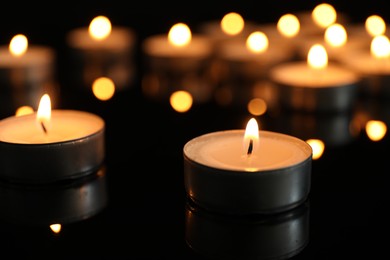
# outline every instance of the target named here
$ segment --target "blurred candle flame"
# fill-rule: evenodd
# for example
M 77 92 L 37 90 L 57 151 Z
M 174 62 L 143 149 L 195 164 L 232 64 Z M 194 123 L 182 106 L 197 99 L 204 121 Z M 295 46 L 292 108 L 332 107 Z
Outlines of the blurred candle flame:
M 111 79 L 107 77 L 102 77 L 95 79 L 93 83 L 92 84 L 92 91 L 96 98 L 97 98 L 104 101 L 111 99 L 115 92 L 115 85 L 112 79 Z
M 315 23 L 320 27 L 325 28 L 336 22 L 337 18 L 337 13 L 334 7 L 331 5 L 327 3 L 323 3 L 318 5 L 313 9 L 312 14 L 312 18 Z
M 22 34 L 16 34 L 11 40 L 9 45 L 9 49 L 10 53 L 14 56 L 21 56 L 27 51 L 28 47 L 28 40 L 26 36 Z
M 168 39 L 171 44 L 178 47 L 187 45 L 191 42 L 192 34 L 190 28 L 184 23 L 178 23 L 174 25 L 173 25 L 169 31 L 168 35 Z
M 179 90 L 172 93 L 170 97 L 170 103 L 173 109 L 178 112 L 182 113 L 186 112 L 191 108 L 193 101 L 192 95 L 188 92 L 183 90 Z
M 29 106 L 25 105 L 27 106 L 22 106 L 17 109 L 15 113 L 15 116 L 20 116 L 24 115 L 31 114 L 34 112 L 33 108 L 30 106 Z
M 110 35 L 112 30 L 112 26 L 110 20 L 105 16 L 96 16 L 91 22 L 88 29 L 89 33 L 91 37 L 97 40 L 102 40 L 106 38 Z
M 382 17 L 378 15 L 370 15 L 372 16 L 368 16 L 365 21 L 365 28 L 367 32 L 369 35 L 374 37 L 375 36 L 382 35 L 385 33 L 386 29 L 386 24 Z
M 256 53 L 260 53 L 264 52 L 268 49 L 269 43 L 268 38 L 265 33 L 264 33 L 260 31 L 254 31 L 256 32 L 252 32 L 248 37 L 246 41 L 246 46 L 249 51 Z
M 245 24 L 245 22 L 242 16 L 238 13 L 234 12 L 230 12 L 230 13 L 225 14 L 223 18 L 221 20 L 220 25 L 222 30 L 225 34 L 233 36 L 233 35 L 237 35 L 243 31 Z
M 323 69 L 327 67 L 328 61 L 328 56 L 325 48 L 320 44 L 314 44 L 310 49 L 308 53 L 308 57 L 307 60 L 310 67 L 316 69 Z
M 323 141 L 319 139 L 317 139 L 311 138 L 313 139 L 309 139 L 306 141 L 312 148 L 313 153 L 312 155 L 312 159 L 315 160 L 319 159 L 323 154 L 325 149 L 325 145 Z
M 259 129 L 258 124 L 255 118 L 251 118 L 247 123 L 243 141 L 244 153 L 247 154 L 249 149 L 251 150 L 250 153 L 254 153 L 257 148 L 258 148 L 259 136 Z
M 383 35 L 380 35 L 373 37 L 370 47 L 371 54 L 375 57 L 379 59 L 384 58 L 388 58 L 390 55 L 390 42 L 387 36 Z
M 298 17 L 290 13 L 288 13 L 280 17 L 277 23 L 277 29 L 281 35 L 282 35 L 288 38 L 291 38 L 295 36 L 299 33 L 300 29 L 300 23 Z
M 368 138 L 373 141 L 378 141 L 382 140 L 384 136 L 385 136 L 387 131 L 387 127 L 385 123 L 383 121 L 377 120 L 371 120 L 367 121 L 365 128 Z
M 347 33 L 345 27 L 340 24 L 336 23 L 331 25 L 325 30 L 324 38 L 326 42 L 327 43 L 331 46 L 334 47 L 338 47 L 343 46 L 346 44 L 347 40 Z
M 51 223 L 50 228 L 54 233 L 58 234 L 61 230 L 61 224 L 52 224 Z

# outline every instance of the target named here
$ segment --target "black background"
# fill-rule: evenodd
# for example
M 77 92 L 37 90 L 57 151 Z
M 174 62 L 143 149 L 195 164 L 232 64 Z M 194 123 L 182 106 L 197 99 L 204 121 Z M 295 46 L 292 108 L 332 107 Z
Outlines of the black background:
M 74 85 L 69 72 L 72 64 L 67 55 L 66 33 L 74 28 L 87 25 L 93 17 L 100 14 L 108 15 L 114 25 L 129 26 L 137 32 L 138 43 L 150 35 L 167 32 L 173 22 L 184 21 L 191 26 L 219 18 L 228 11 L 235 10 L 248 19 L 257 22 L 275 22 L 282 13 L 312 9 L 318 1 L 200 1 L 184 1 L 180 3 L 161 1 L 155 3 L 130 1 L 54 2 L 45 3 L 36 2 L 3 4 L 0 8 L 0 43 L 7 44 L 15 33 L 25 33 L 31 43 L 50 45 L 57 51 L 58 59 L 57 76 L 61 88 L 58 107 L 90 111 L 104 118 L 106 125 L 106 154 L 105 167 L 108 201 L 106 207 L 91 217 L 64 224 L 60 234 L 53 234 L 47 225 L 24 224 L 8 218 L 12 213 L 0 212 L 4 219 L 0 222 L 1 252 L 5 258 L 51 256 L 56 259 L 79 257 L 95 259 L 207 259 L 208 257 L 193 251 L 185 242 L 185 208 L 186 202 L 183 181 L 183 168 L 182 147 L 190 139 L 202 134 L 219 130 L 242 128 L 250 116 L 244 107 L 220 107 L 213 102 L 197 104 L 187 113 L 177 113 L 169 106 L 168 101 L 157 102 L 144 96 L 141 90 L 143 71 L 143 59 L 140 44 L 136 46 L 137 75 L 131 86 L 107 101 L 98 101 L 89 93 Z M 308 245 L 293 259 L 327 259 L 339 257 L 379 257 L 387 254 L 389 227 L 389 205 L 388 136 L 379 142 L 371 142 L 362 130 L 345 144 L 328 148 L 322 158 L 312 162 L 312 187 L 309 199 L 310 220 Z M 362 22 L 366 16 L 376 13 L 389 20 L 389 12 L 384 1 L 357 2 L 331 1 L 335 8 L 347 14 L 356 22 Z M 269 130 L 288 132 L 289 114 L 280 118 L 268 115 L 261 119 Z M 241 259 L 245 259 L 244 251 Z M 382 105 L 386 107 L 386 101 Z

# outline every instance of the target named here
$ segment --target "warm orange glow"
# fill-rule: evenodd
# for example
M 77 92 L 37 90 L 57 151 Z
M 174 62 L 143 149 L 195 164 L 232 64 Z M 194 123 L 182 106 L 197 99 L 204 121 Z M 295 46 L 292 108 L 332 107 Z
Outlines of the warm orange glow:
M 254 31 L 256 32 L 252 32 L 248 37 L 246 41 L 246 47 L 252 52 L 256 53 L 260 53 L 264 52 L 268 49 L 269 43 L 268 38 L 265 33 L 258 31 Z
M 371 54 L 375 57 L 379 59 L 384 58 L 388 58 L 390 55 L 390 42 L 387 36 L 383 35 L 379 35 L 377 36 L 376 36 L 372 39 L 370 47 Z
M 248 154 L 254 153 L 254 151 L 258 148 L 259 136 L 259 129 L 258 124 L 255 118 L 251 118 L 248 122 L 246 128 L 243 141 L 244 153 L 250 155 Z
M 9 50 L 12 55 L 17 56 L 21 56 L 27 51 L 28 47 L 28 40 L 26 36 L 21 34 L 16 34 L 11 40 L 9 46 Z
M 91 37 L 97 40 L 102 40 L 106 38 L 111 34 L 112 26 L 110 21 L 107 17 L 103 16 L 96 16 L 91 22 L 88 29 L 89 33 Z
M 336 23 L 331 25 L 325 30 L 324 38 L 325 40 L 330 46 L 335 47 L 339 47 L 345 45 L 347 41 L 347 33 L 345 27 L 340 24 Z
M 34 111 L 32 107 L 30 106 L 22 106 L 18 108 L 15 113 L 15 116 L 20 116 L 33 113 Z
M 295 36 L 299 33 L 300 29 L 300 24 L 299 19 L 294 15 L 289 13 L 280 17 L 277 23 L 277 28 L 280 34 L 286 37 L 291 38 Z
M 247 108 L 248 110 L 252 115 L 259 116 L 263 114 L 267 111 L 267 105 L 263 98 L 252 98 L 248 103 Z
M 51 102 L 50 98 L 48 94 L 44 94 L 41 98 L 38 109 L 37 114 L 37 120 L 39 124 L 42 124 L 47 128 L 50 122 L 51 116 Z
M 220 25 L 223 32 L 229 35 L 237 35 L 243 31 L 245 24 L 243 17 L 239 14 L 235 12 L 231 12 L 224 15 L 224 16 L 221 20 L 221 21 Z
M 369 120 L 366 124 L 365 128 L 368 138 L 373 141 L 378 141 L 382 139 L 385 136 L 387 132 L 387 128 L 386 124 L 382 121 L 376 120 Z
M 367 18 L 365 22 L 365 28 L 368 34 L 371 36 L 383 35 L 385 33 L 386 29 L 386 24 L 382 17 L 378 15 L 372 15 L 368 17 Z
M 110 78 L 106 77 L 99 77 L 101 78 L 97 78 L 92 84 L 92 89 L 93 93 L 97 99 L 105 101 L 111 99 L 115 92 L 115 85 L 113 81 Z
M 54 233 L 58 234 L 61 230 L 61 224 L 52 224 L 51 223 L 50 228 Z
M 173 109 L 176 111 L 181 113 L 186 112 L 192 107 L 193 101 L 192 95 L 189 92 L 181 90 L 179 91 L 177 91 L 171 94 L 170 99 L 170 103 Z
M 329 4 L 325 3 L 323 3 L 318 5 L 313 9 L 312 14 L 312 18 L 315 23 L 322 28 L 325 28 L 337 21 L 337 13 L 333 6 Z
M 321 44 L 314 44 L 310 49 L 308 53 L 308 57 L 307 62 L 308 60 L 308 64 L 311 68 L 318 69 L 323 69 L 327 66 L 328 62 L 328 58 L 326 50 Z
M 312 147 L 312 151 L 313 151 L 312 155 L 312 159 L 315 160 L 319 159 L 323 154 L 325 149 L 325 145 L 323 141 L 319 139 L 308 139 L 306 142 Z
M 184 46 L 188 45 L 191 41 L 192 36 L 190 28 L 186 24 L 182 23 L 178 23 L 174 25 L 173 25 L 169 31 L 168 35 L 168 39 L 170 43 L 176 46 Z

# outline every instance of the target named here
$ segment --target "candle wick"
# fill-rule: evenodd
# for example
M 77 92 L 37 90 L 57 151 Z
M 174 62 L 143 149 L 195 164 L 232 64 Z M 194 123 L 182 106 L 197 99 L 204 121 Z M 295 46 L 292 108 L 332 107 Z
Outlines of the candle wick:
M 43 122 L 41 122 L 41 126 L 45 134 L 47 134 L 47 130 Z
M 253 140 L 251 139 L 250 138 L 248 150 L 247 153 L 247 155 L 250 155 L 252 153 L 253 149 Z

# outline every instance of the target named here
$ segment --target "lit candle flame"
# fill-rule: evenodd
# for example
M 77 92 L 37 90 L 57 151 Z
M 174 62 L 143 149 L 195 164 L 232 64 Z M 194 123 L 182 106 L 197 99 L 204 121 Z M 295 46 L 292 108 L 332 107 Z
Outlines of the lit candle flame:
M 347 33 L 345 27 L 340 24 L 336 23 L 331 25 L 326 29 L 324 36 L 325 41 L 331 46 L 334 47 L 340 47 L 346 44 L 347 40 Z
M 246 41 L 246 46 L 249 51 L 256 53 L 260 53 L 264 52 L 268 49 L 269 43 L 268 38 L 265 33 L 259 31 L 255 31 L 249 35 Z
M 28 47 L 28 40 L 26 36 L 21 34 L 16 34 L 11 40 L 9 45 L 9 49 L 10 53 L 14 56 L 21 56 L 27 51 Z
M 310 49 L 308 54 L 308 58 L 307 60 L 310 67 L 316 69 L 323 69 L 327 67 L 328 62 L 328 58 L 326 50 L 321 44 L 314 44 Z
M 246 128 L 244 136 L 244 141 L 243 141 L 245 152 L 248 156 L 254 153 L 254 151 L 258 148 L 259 134 L 259 130 L 257 122 L 254 118 L 251 118 L 248 122 Z
M 47 132 L 47 128 L 49 125 L 51 117 L 51 103 L 50 98 L 48 94 L 44 94 L 41 98 L 38 109 L 37 114 L 37 120 L 40 125 L 45 133 Z
M 378 15 L 372 15 L 368 17 L 367 18 L 365 22 L 365 28 L 367 32 L 370 36 L 375 36 L 384 34 L 386 30 L 386 24 L 382 17 Z
M 387 128 L 386 124 L 382 121 L 376 120 L 369 120 L 366 124 L 365 128 L 367 135 L 371 141 L 379 141 L 383 139 L 387 132 Z
M 225 34 L 233 36 L 233 35 L 237 35 L 243 31 L 245 24 L 245 22 L 242 16 L 238 13 L 234 12 L 230 12 L 230 13 L 225 14 L 220 23 L 221 29 Z
M 390 55 L 390 42 L 387 36 L 383 35 L 380 35 L 376 36 L 372 39 L 370 47 L 371 54 L 376 58 L 381 59 L 381 58 L 384 59 L 388 58 Z
M 323 3 L 318 5 L 313 9 L 312 13 L 312 17 L 314 21 L 318 26 L 322 28 L 326 28 L 335 22 L 336 22 L 337 18 L 337 13 L 335 9 L 332 5 L 325 3 Z
M 107 17 L 103 16 L 96 16 L 91 22 L 88 29 L 89 33 L 91 37 L 97 40 L 102 40 L 106 38 L 110 35 L 112 30 L 112 26 L 110 21 Z
M 306 142 L 312 147 L 312 151 L 313 151 L 312 155 L 312 159 L 315 160 L 319 159 L 323 154 L 325 149 L 325 144 L 322 140 L 318 139 L 308 139 Z
M 52 224 L 51 223 L 50 228 L 54 233 L 58 234 L 61 230 L 61 224 Z
M 191 41 L 192 36 L 190 28 L 186 24 L 182 23 L 178 23 L 174 25 L 173 25 L 169 31 L 168 35 L 168 39 L 170 43 L 176 46 L 184 46 L 188 45 Z
M 300 29 L 300 24 L 299 19 L 294 15 L 289 13 L 280 17 L 277 23 L 277 29 L 281 35 L 282 35 L 288 38 L 291 38 L 295 36 L 299 33 Z

